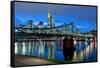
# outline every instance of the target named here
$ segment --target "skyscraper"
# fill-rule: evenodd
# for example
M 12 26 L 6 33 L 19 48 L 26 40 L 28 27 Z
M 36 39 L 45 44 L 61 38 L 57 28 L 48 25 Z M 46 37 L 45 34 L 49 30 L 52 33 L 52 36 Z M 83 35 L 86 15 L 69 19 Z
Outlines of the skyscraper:
M 48 26 L 49 28 L 54 27 L 54 20 L 52 15 L 49 9 L 48 10 Z
M 27 28 L 33 28 L 34 26 L 33 21 L 32 20 L 28 20 L 28 23 Z
M 32 20 L 28 20 L 28 24 L 27 24 L 26 28 L 31 28 L 27 30 L 30 34 L 32 31 L 32 27 L 33 29 L 34 25 Z

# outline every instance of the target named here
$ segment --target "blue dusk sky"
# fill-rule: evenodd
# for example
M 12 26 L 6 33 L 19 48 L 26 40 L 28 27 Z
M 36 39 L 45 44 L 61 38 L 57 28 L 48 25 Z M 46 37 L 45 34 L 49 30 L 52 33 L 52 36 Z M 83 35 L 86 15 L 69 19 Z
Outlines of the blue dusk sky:
M 46 26 L 48 23 L 48 9 L 49 9 L 54 19 L 54 22 L 56 26 L 62 25 L 64 23 L 68 24 L 72 22 L 76 25 L 76 27 L 80 29 L 81 32 L 87 32 L 93 29 L 96 29 L 96 7 L 84 6 L 77 6 L 73 5 L 75 6 L 69 5 L 63 5 L 51 4 L 47 4 L 33 3 L 17 2 L 15 2 L 15 26 L 19 25 L 20 24 L 27 24 L 28 19 L 29 20 L 33 20 L 35 25 L 39 25 L 37 24 L 41 21 L 43 21 Z

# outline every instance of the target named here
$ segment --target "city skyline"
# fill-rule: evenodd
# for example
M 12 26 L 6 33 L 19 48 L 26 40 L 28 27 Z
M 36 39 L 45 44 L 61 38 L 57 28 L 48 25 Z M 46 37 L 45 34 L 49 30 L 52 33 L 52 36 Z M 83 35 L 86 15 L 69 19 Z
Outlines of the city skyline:
M 56 26 L 58 26 L 64 24 L 64 23 L 69 24 L 71 22 L 72 22 L 79 28 L 81 32 L 87 32 L 93 30 L 91 29 L 95 29 L 97 28 L 96 25 L 96 7 L 84 6 L 80 6 L 64 5 L 57 5 L 51 4 L 53 5 L 49 4 L 41 4 L 37 3 L 39 4 L 35 3 L 19 3 L 19 2 L 17 3 L 16 1 L 15 6 L 15 26 L 19 24 L 27 24 L 25 23 L 29 20 L 33 20 L 34 24 L 37 25 L 38 25 L 40 21 L 43 21 L 44 23 L 44 25 L 48 25 L 48 9 L 50 9 L 50 11 L 54 19 L 54 22 Z

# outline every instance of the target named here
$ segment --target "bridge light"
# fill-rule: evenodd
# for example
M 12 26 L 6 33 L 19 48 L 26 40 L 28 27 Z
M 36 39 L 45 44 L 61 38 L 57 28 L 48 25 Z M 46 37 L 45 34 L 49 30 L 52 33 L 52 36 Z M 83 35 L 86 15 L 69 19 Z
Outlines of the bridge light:
M 74 36 L 73 39 L 74 43 L 73 41 L 74 45 L 76 45 L 76 40 Z

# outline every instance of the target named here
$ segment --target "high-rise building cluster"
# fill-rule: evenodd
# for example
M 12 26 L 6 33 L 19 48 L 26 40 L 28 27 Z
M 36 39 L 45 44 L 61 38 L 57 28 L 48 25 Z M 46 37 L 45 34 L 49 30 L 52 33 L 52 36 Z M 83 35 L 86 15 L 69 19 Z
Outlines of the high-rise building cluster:
M 42 21 L 39 22 L 37 26 L 36 24 L 35 26 L 34 21 L 30 20 L 26 21 L 29 23 L 27 25 L 23 25 L 23 27 L 30 28 L 46 28 L 44 27 L 49 28 L 55 27 L 54 19 L 49 9 L 48 12 L 48 22 L 47 26 L 43 24 L 45 23 Z M 20 28 L 22 25 L 23 24 L 20 24 Z

